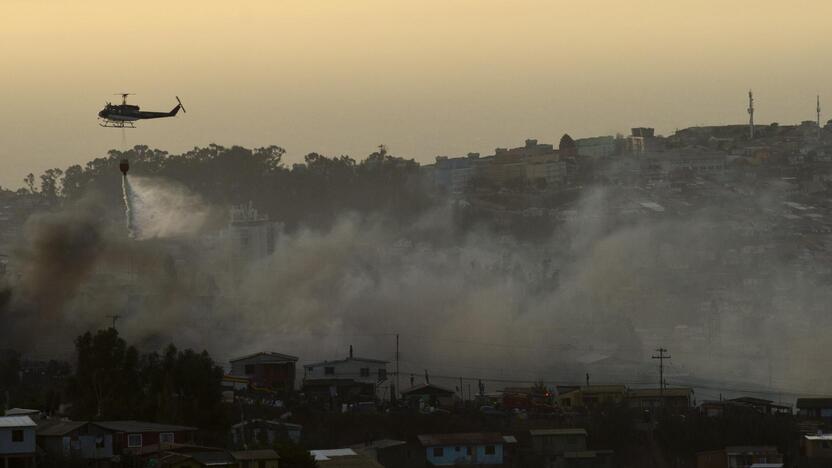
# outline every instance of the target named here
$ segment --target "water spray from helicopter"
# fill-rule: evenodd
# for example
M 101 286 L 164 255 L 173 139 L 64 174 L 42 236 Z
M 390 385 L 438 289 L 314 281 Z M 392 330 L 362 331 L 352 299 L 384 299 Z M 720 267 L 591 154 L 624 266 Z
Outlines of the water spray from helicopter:
M 126 159 L 122 159 L 119 165 L 119 168 L 122 173 L 122 190 L 125 207 L 125 213 L 128 236 L 131 238 L 136 238 L 136 231 L 135 222 L 133 214 L 133 195 L 130 183 L 127 177 L 127 173 L 129 170 L 129 161 Z

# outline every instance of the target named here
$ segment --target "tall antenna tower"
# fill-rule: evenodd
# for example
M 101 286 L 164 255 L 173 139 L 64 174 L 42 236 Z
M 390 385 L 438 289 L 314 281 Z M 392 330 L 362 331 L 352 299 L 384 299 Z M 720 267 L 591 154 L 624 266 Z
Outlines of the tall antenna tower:
M 821 117 L 820 119 L 821 108 L 820 104 L 819 95 L 817 95 L 817 104 L 816 108 L 817 116 L 817 127 L 818 125 L 817 133 L 818 131 L 817 136 L 820 141 L 821 137 Z
M 750 139 L 754 139 L 754 109 L 753 105 L 754 101 L 753 98 L 753 94 L 750 89 L 748 93 L 749 102 L 749 106 L 747 110 L 749 115 L 749 123 Z

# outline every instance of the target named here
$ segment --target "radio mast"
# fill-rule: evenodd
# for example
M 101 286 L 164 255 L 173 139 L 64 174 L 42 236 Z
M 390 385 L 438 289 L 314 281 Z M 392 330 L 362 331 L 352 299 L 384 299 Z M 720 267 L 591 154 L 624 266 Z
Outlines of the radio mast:
M 817 95 L 817 104 L 816 108 L 817 116 L 817 127 L 818 125 L 817 134 L 818 140 L 822 139 L 821 138 L 821 117 L 820 119 L 821 108 L 819 99 L 819 95 Z
M 753 98 L 753 94 L 750 89 L 748 93 L 749 102 L 749 106 L 747 110 L 749 115 L 749 125 L 750 139 L 754 139 L 754 109 L 753 105 L 754 101 Z

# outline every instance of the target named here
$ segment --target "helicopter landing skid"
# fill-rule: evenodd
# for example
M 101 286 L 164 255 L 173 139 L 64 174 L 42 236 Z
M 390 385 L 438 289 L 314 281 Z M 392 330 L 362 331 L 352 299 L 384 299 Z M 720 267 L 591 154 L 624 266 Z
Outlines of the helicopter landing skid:
M 128 121 L 101 120 L 99 123 L 100 126 L 108 128 L 136 128 L 133 123 L 134 122 Z

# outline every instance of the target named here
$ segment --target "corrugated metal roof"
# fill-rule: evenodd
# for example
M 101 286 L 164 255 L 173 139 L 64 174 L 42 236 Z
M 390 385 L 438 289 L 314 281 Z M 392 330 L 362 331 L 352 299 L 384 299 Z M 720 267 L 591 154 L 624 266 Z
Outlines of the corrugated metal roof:
M 62 436 L 70 432 L 77 430 L 88 423 L 85 421 L 57 421 L 55 422 L 48 422 L 40 425 L 37 430 L 37 436 Z
M 320 460 L 316 462 L 317 466 L 321 468 L 384 468 L 380 463 L 369 457 L 357 454 L 353 455 L 341 456 L 330 458 L 326 460 Z
M 33 409 L 17 408 L 12 408 L 5 411 L 5 416 L 12 416 L 33 415 L 40 414 L 40 410 Z
M 231 363 L 235 362 L 249 359 L 257 357 L 262 357 L 261 363 L 262 361 L 264 363 L 268 361 L 273 360 L 276 362 L 297 361 L 300 359 L 298 357 L 274 352 L 257 352 L 244 356 L 231 359 L 230 360 Z
M 350 448 L 357 450 L 368 449 L 382 449 L 406 444 L 406 442 L 404 441 L 388 439 L 378 439 L 365 444 L 360 444 L 354 445 Z
M 580 435 L 587 436 L 587 431 L 582 428 L 557 428 L 555 429 L 535 429 L 529 431 L 531 436 L 557 436 Z
M 36 427 L 36 423 L 28 416 L 2 416 L 0 419 L 0 427 L 12 428 L 21 427 Z
M 195 431 L 198 429 L 194 427 L 162 424 L 130 420 L 125 421 L 98 421 L 92 423 L 106 429 L 117 432 L 128 432 L 132 433 L 149 432 L 167 432 L 190 431 Z
M 501 444 L 505 441 L 500 433 L 452 433 L 450 434 L 434 434 L 418 435 L 417 437 L 422 446 L 427 447 L 458 445 L 487 444 Z
M 385 364 L 389 363 L 389 361 L 358 357 L 350 357 L 345 359 L 330 361 L 323 361 L 304 365 L 303 367 L 308 369 L 309 368 L 318 367 L 328 365 L 343 363 L 351 361 L 368 362 L 370 363 Z
M 358 454 L 351 449 L 347 448 L 343 449 L 312 450 L 310 450 L 310 454 L 314 457 L 315 461 L 321 461 L 328 460 L 335 457 L 346 456 L 353 456 Z

